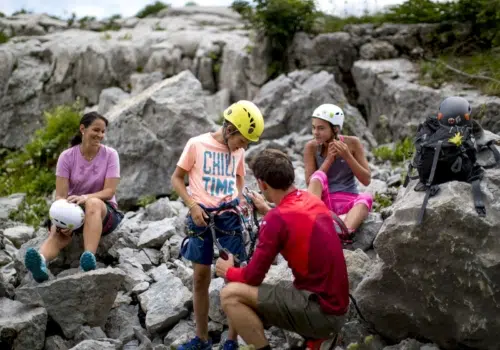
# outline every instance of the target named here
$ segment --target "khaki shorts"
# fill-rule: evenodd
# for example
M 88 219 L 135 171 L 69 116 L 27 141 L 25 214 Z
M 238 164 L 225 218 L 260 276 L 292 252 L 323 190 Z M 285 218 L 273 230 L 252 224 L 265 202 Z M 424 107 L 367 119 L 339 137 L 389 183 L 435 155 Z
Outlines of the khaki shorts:
M 306 338 L 319 339 L 333 338 L 339 333 L 346 320 L 345 315 L 341 316 L 331 315 L 323 313 L 320 307 L 317 295 L 309 291 L 296 289 L 290 281 L 282 281 L 276 285 L 262 284 L 258 289 L 258 298 L 257 311 L 262 320 L 265 325 L 271 325 L 294 332 Z

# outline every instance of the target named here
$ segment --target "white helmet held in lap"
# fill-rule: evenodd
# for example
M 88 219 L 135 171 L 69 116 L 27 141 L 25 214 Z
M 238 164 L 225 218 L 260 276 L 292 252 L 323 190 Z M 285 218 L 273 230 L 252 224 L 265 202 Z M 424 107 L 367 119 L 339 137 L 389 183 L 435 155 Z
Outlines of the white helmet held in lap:
M 55 226 L 59 228 L 75 230 L 79 228 L 83 225 L 84 221 L 84 212 L 82 208 L 77 204 L 68 202 L 66 199 L 59 199 L 52 203 L 49 211 L 49 215 L 51 220 Z
M 339 107 L 333 104 L 322 104 L 314 110 L 311 117 L 324 120 L 334 125 L 338 126 L 341 130 L 343 125 L 344 119 L 344 114 L 343 110 Z

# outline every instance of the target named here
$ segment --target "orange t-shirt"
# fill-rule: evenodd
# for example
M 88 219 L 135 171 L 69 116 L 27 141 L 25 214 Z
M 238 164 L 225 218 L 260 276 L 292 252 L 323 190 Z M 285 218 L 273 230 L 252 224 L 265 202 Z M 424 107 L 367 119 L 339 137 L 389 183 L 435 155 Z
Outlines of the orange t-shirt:
M 189 188 L 192 196 L 195 201 L 208 207 L 217 207 L 224 198 L 230 196 L 232 200 L 238 196 L 238 190 L 236 184 L 236 176 L 245 177 L 244 149 L 240 149 L 230 154 L 226 145 L 220 143 L 214 139 L 210 132 L 189 139 L 176 165 L 188 172 L 189 180 Z

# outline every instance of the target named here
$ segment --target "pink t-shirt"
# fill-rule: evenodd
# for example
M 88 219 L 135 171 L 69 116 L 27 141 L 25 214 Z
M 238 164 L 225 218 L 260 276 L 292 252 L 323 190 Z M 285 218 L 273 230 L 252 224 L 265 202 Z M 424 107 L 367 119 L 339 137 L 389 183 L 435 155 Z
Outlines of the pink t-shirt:
M 106 178 L 120 178 L 120 166 L 118 152 L 114 149 L 105 145 L 101 145 L 95 158 L 88 162 L 82 155 L 80 149 L 80 145 L 76 145 L 62 152 L 58 159 L 56 170 L 56 176 L 69 179 L 69 188 L 68 195 L 81 195 L 95 193 L 104 189 L 104 183 Z M 115 196 L 110 201 L 117 205 Z
M 224 198 L 230 196 L 232 200 L 238 196 L 238 190 L 236 184 L 236 175 L 245 176 L 244 155 L 244 149 L 240 149 L 230 154 L 227 146 L 220 143 L 209 133 L 206 133 L 189 139 L 181 155 L 177 165 L 189 173 L 189 188 L 192 196 L 195 201 L 208 207 L 217 207 Z

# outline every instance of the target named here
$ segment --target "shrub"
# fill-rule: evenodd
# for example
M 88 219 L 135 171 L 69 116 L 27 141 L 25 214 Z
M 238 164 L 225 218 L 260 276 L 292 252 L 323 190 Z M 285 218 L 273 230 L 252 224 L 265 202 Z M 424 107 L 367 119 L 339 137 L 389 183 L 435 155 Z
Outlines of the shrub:
M 252 8 L 248 1 L 242 0 L 234 0 L 230 7 L 236 12 L 237 12 L 245 18 L 248 19 L 251 17 L 252 12 Z
M 373 211 L 376 212 L 380 212 L 381 210 L 390 206 L 393 204 L 393 200 L 389 195 L 385 194 L 381 194 L 377 192 L 376 192 L 374 197 L 373 206 Z
M 485 48 L 489 48 L 500 44 L 500 23 L 498 20 L 500 17 L 500 0 L 462 0 L 442 2 L 437 2 L 429 0 L 408 0 L 402 4 L 391 6 L 385 15 L 385 21 L 397 23 L 466 23 L 470 25 L 472 37 L 477 40 L 474 44 Z
M 429 0 L 408 0 L 402 4 L 391 6 L 385 15 L 385 20 L 390 22 L 401 23 L 406 23 L 410 24 L 415 23 L 439 23 L 443 21 L 447 21 L 452 19 L 452 14 L 453 10 L 451 8 L 452 5 L 448 2 L 436 2 Z
M 312 32 L 318 14 L 314 0 L 255 0 L 253 8 L 248 1 L 239 0 L 232 3 L 232 8 L 239 12 L 243 17 L 247 19 L 255 30 L 264 34 L 270 40 L 272 64 L 271 74 L 270 78 L 274 78 L 280 74 L 288 71 L 288 61 L 287 50 L 297 32 Z
M 36 226 L 47 216 L 48 208 L 45 198 L 55 190 L 55 174 L 54 170 L 59 154 L 68 147 L 70 139 L 78 130 L 82 109 L 78 101 L 74 104 L 56 107 L 44 113 L 45 121 L 45 126 L 34 133 L 32 141 L 19 151 L 8 152 L 0 160 L 0 196 L 5 196 L 15 193 L 26 193 L 25 199 L 19 209 L 11 214 L 12 219 L 23 221 L 31 225 Z
M 157 1 L 153 4 L 148 5 L 137 13 L 136 17 L 140 18 L 144 18 L 150 15 L 156 14 L 157 13 L 164 9 L 168 8 L 170 6 L 160 1 Z
M 1 29 L 0 31 L 0 44 L 6 43 L 9 39 L 9 37 L 5 34 L 4 33 Z
M 414 151 L 414 147 L 412 138 L 406 138 L 396 143 L 393 148 L 386 146 L 381 146 L 373 150 L 373 153 L 376 158 L 381 161 L 391 161 L 392 163 L 399 164 L 409 159 L 413 156 Z

